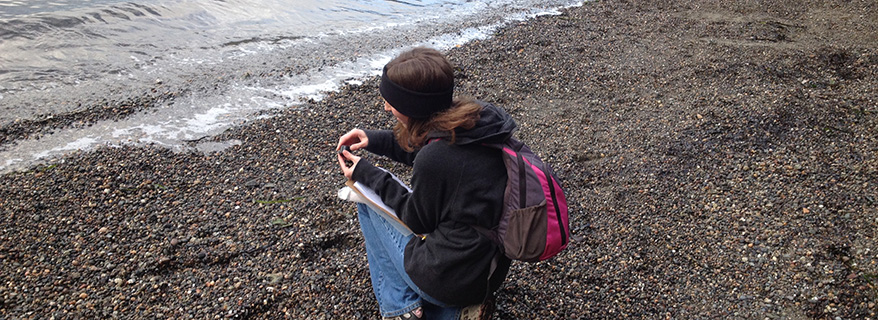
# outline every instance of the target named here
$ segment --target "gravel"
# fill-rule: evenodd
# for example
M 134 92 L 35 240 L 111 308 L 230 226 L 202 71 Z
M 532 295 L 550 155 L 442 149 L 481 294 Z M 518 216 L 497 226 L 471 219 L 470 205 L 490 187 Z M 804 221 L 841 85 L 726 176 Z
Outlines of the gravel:
M 505 107 L 521 124 L 518 136 L 553 165 L 564 184 L 570 205 L 574 242 L 556 258 L 542 263 L 516 263 L 498 294 L 494 319 L 602 318 L 685 318 L 878 319 L 878 90 L 878 6 L 872 1 L 678 1 L 599 1 L 504 28 L 490 38 L 455 48 L 447 53 L 457 67 L 460 91 Z M 235 141 L 224 152 L 176 153 L 157 147 L 106 147 L 72 154 L 0 179 L 0 317 L 12 319 L 81 318 L 151 319 L 156 318 L 378 318 L 353 205 L 336 199 L 334 192 L 344 184 L 333 151 L 338 136 L 352 128 L 390 128 L 392 117 L 382 111 L 374 79 L 359 86 L 347 86 L 323 100 L 280 111 L 211 138 L 213 142 Z M 374 161 L 406 177 L 407 169 L 379 158 Z M 23 123 L 0 141 L 9 142 L 31 125 Z

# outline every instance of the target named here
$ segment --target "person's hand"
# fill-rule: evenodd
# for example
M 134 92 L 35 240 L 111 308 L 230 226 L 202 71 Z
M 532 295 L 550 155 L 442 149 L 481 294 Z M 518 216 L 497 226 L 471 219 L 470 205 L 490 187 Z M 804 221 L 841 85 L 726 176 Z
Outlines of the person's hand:
M 360 161 L 361 157 L 354 155 L 347 150 L 343 150 L 342 152 L 338 154 L 338 158 L 341 170 L 346 178 L 351 179 L 354 170 L 358 162 Z M 353 162 L 349 167 L 346 162 L 346 161 Z
M 353 129 L 339 138 L 339 141 L 336 150 L 341 150 L 338 154 L 338 158 L 341 170 L 348 179 L 351 179 L 355 167 L 361 158 L 361 157 L 353 155 L 350 151 L 365 148 L 368 144 L 368 138 L 364 131 L 360 129 Z M 349 146 L 349 150 L 343 150 L 341 146 Z M 353 162 L 349 167 L 346 162 L 346 161 Z
M 336 150 L 340 150 L 342 145 L 349 145 L 351 151 L 362 149 L 367 147 L 369 142 L 367 136 L 363 130 L 359 129 L 353 129 L 339 138 L 339 141 Z

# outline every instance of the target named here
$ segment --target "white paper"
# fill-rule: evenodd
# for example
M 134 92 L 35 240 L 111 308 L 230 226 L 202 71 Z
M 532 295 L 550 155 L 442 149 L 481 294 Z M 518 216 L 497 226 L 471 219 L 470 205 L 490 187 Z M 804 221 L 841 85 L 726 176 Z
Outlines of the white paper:
M 394 209 L 385 204 L 378 194 L 374 190 L 359 182 L 354 182 L 348 181 L 347 186 L 338 191 L 338 195 L 340 199 L 366 204 L 385 219 L 401 233 L 406 236 L 413 233 L 399 218 Z M 394 176 L 394 179 L 411 192 L 411 189 Z
M 360 197 L 357 193 L 352 190 L 351 187 L 346 186 L 338 190 L 338 197 L 343 200 L 350 201 L 358 203 L 367 203 L 366 201 L 361 198 Z

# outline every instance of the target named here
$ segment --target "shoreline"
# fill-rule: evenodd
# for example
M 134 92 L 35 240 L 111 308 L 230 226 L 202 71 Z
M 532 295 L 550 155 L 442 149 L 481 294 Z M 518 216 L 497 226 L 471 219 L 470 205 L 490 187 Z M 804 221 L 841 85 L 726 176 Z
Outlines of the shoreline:
M 515 263 L 498 294 L 494 319 L 555 318 L 878 318 L 878 112 L 878 6 L 867 1 L 823 4 L 751 3 L 730 0 L 706 4 L 691 0 L 643 4 L 603 1 L 564 10 L 560 16 L 542 16 L 498 30 L 490 39 L 472 42 L 446 52 L 457 69 L 458 91 L 504 107 L 521 126 L 516 135 L 543 156 L 561 178 L 568 196 L 574 242 L 555 259 L 537 264 Z M 211 140 L 242 142 L 217 154 L 177 153 L 155 147 L 103 147 L 2 177 L 0 240 L 0 316 L 7 318 L 185 318 L 229 317 L 254 318 L 377 318 L 377 312 L 353 205 L 336 199 L 335 191 L 345 185 L 333 152 L 337 137 L 352 128 L 391 128 L 393 117 L 382 111 L 375 79 L 358 86 L 346 86 L 318 102 L 229 129 Z M 407 179 L 406 169 L 370 155 L 376 163 Z
M 82 138 L 98 136 L 90 146 L 98 144 L 148 143 L 154 137 L 155 130 L 143 135 L 124 133 L 126 121 L 143 117 L 146 126 L 172 131 L 155 139 L 160 143 L 179 144 L 173 137 L 175 133 L 196 138 L 214 135 L 228 127 L 252 120 L 249 116 L 268 109 L 287 108 L 321 97 L 323 91 L 335 91 L 339 84 L 369 76 L 376 71 L 370 65 L 391 56 L 393 51 L 413 43 L 430 43 L 440 48 L 447 48 L 471 39 L 485 36 L 503 22 L 526 18 L 518 13 L 544 7 L 525 0 L 529 4 L 516 9 L 506 6 L 471 17 L 464 9 L 465 16 L 441 15 L 449 19 L 434 19 L 414 24 L 405 22 L 409 18 L 361 34 L 356 29 L 327 33 L 304 33 L 301 38 L 280 36 L 279 41 L 255 51 L 247 46 L 260 44 L 266 38 L 273 38 L 271 30 L 245 41 L 222 44 L 217 50 L 230 54 L 239 51 L 248 52 L 247 56 L 230 57 L 200 56 L 193 67 L 185 57 L 196 53 L 167 48 L 166 54 L 180 57 L 167 59 L 164 54 L 150 54 L 136 51 L 132 57 L 147 54 L 131 66 L 127 58 L 117 67 L 106 66 L 107 71 L 118 69 L 118 74 L 104 74 L 99 70 L 78 65 L 62 71 L 72 73 L 64 80 L 53 81 L 50 74 L 44 79 L 15 76 L 21 70 L 9 72 L 7 80 L 17 83 L 9 88 L 0 87 L 0 159 L 0 174 L 37 163 L 31 156 L 60 155 L 66 150 L 65 141 L 45 145 L 44 141 L 70 136 Z M 185 118 L 189 115 L 214 112 L 214 106 L 231 103 L 235 111 L 221 110 L 229 121 L 214 120 L 219 130 L 202 132 L 199 127 L 179 126 L 162 122 L 166 118 Z M 561 4 L 551 0 L 546 7 L 534 14 L 549 14 L 556 11 Z M 96 55 L 127 56 L 124 48 L 120 55 L 111 53 L 117 48 L 96 48 Z M 103 132 L 98 129 L 118 122 L 123 131 Z M 449 6 L 450 10 L 469 6 L 457 3 Z M 362 12 L 367 15 L 382 13 L 367 10 Z M 287 48 L 286 41 L 297 43 Z M 106 61 L 113 65 L 119 61 Z M 245 101 L 260 101 L 249 104 Z M 149 118 L 154 113 L 157 119 Z

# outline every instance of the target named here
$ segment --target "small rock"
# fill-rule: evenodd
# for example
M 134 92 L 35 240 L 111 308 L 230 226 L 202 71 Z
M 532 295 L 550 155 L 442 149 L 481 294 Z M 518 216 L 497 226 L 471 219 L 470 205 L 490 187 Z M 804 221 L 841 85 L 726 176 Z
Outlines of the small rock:
M 259 179 L 253 179 L 248 181 L 243 184 L 247 187 L 257 187 L 261 185 Z

